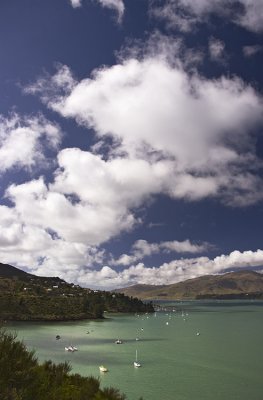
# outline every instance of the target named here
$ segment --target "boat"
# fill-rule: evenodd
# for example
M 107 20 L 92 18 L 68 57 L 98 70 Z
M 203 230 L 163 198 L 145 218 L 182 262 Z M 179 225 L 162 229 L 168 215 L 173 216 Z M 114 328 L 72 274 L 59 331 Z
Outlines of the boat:
M 200 332 L 197 332 L 196 335 L 199 336 L 200 334 Z
M 100 373 L 101 372 L 108 372 L 108 369 L 104 366 L 103 365 L 99 366 Z
M 60 335 L 56 335 L 56 340 L 62 339 L 61 338 L 61 336 Z
M 134 340 L 139 341 L 140 340 L 139 337 L 135 337 L 137 338 Z
M 115 341 L 115 344 L 122 344 L 123 343 L 122 340 L 118 339 Z
M 71 346 L 65 347 L 65 351 L 73 352 L 78 351 L 78 348 L 74 346 L 70 345 Z
M 137 368 L 141 367 L 141 364 L 138 362 L 137 351 L 136 349 L 136 354 L 134 363 L 134 367 Z

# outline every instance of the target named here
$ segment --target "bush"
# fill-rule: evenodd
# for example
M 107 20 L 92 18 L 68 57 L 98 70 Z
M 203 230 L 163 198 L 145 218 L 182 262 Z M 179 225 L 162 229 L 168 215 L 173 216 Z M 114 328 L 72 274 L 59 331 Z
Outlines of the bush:
M 17 340 L 15 335 L 8 332 L 2 329 L 0 332 L 0 399 L 3 400 L 124 400 L 125 396 L 120 393 L 117 389 L 111 388 L 101 389 L 99 380 L 93 377 L 83 377 L 78 374 L 70 374 L 71 367 L 68 363 L 55 364 L 51 361 L 47 361 L 40 365 L 33 351 L 28 351 L 23 343 Z

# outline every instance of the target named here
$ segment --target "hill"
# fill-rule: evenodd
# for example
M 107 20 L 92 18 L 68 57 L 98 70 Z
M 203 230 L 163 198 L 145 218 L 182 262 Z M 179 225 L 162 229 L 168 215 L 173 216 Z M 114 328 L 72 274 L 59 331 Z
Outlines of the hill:
M 263 274 L 252 271 L 239 271 L 224 274 L 222 275 L 208 275 L 192 279 L 169 285 L 160 286 L 142 285 L 137 285 L 117 290 L 118 292 L 123 293 L 129 296 L 135 296 L 144 300 L 155 300 L 159 299 L 166 300 L 189 299 L 194 299 L 215 298 L 219 299 L 238 298 L 263 298 Z
M 27 273 L 13 266 L 6 264 L 0 263 L 0 277 L 7 278 L 29 278 L 33 276 L 33 275 Z
M 124 293 L 129 296 L 141 298 L 141 296 L 147 296 L 147 294 L 151 294 L 152 291 L 161 289 L 166 288 L 166 285 L 151 285 L 141 284 L 137 284 L 126 288 L 118 289 L 117 288 L 114 292 L 120 293 Z
M 151 304 L 145 304 L 136 298 L 131 298 L 121 293 L 112 293 L 104 291 L 99 291 L 81 287 L 72 283 L 68 283 L 58 277 L 39 277 L 22 271 L 12 266 L 5 264 L 0 264 L 0 320 L 47 320 L 51 321 L 58 320 L 72 320 L 102 318 L 104 311 L 115 312 L 151 312 L 153 309 Z

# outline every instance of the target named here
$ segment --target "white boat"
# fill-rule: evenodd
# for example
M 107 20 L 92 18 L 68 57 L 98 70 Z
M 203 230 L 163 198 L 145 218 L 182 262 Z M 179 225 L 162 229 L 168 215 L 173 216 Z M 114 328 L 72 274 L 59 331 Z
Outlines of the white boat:
M 123 343 L 122 340 L 118 339 L 115 341 L 115 344 L 122 344 Z
M 137 351 L 136 349 L 136 354 L 134 363 L 134 367 L 137 368 L 141 367 L 141 364 L 138 362 Z
M 78 351 L 78 348 L 74 346 L 70 345 L 71 346 L 65 347 L 65 351 L 73 352 Z
M 108 369 L 104 366 L 103 365 L 99 366 L 100 373 L 101 372 L 108 372 Z
M 196 335 L 199 336 L 200 334 L 200 332 L 197 332 Z

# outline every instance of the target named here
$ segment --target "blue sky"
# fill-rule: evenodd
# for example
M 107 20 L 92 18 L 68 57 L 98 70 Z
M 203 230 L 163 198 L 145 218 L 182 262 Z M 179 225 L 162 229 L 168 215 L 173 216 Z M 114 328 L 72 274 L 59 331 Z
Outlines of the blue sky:
M 154 284 L 167 284 L 203 275 L 250 268 L 260 271 L 263 265 L 262 235 L 263 191 L 262 168 L 263 149 L 262 64 L 263 0 L 201 0 L 197 2 L 180 0 L 2 0 L 0 6 L 0 194 L 0 260 L 38 275 L 57 276 L 87 287 L 112 289 L 137 283 Z

